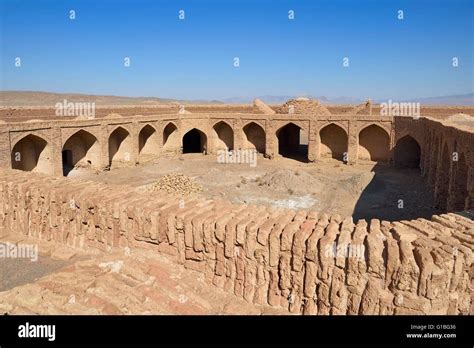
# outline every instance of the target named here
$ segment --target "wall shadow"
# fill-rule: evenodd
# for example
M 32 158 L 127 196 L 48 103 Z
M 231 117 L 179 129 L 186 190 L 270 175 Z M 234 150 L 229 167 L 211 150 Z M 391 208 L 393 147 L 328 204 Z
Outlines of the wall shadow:
M 398 168 L 387 163 L 375 163 L 372 169 L 374 175 L 371 181 L 363 190 L 355 206 L 353 213 L 354 222 L 360 219 L 365 219 L 369 221 L 374 218 L 387 221 L 406 220 L 421 218 L 431 218 L 431 216 L 440 212 L 434 205 L 433 195 L 423 177 L 419 168 Z

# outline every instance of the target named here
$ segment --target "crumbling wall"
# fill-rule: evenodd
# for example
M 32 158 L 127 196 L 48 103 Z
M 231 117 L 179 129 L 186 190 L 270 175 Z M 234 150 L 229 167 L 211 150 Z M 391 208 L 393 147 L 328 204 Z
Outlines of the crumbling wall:
M 317 116 L 326 115 L 331 115 L 331 112 L 317 100 L 313 99 L 305 98 L 295 98 L 297 99 L 292 99 L 288 101 L 280 107 L 276 109 L 276 112 L 280 114 L 296 114 L 319 115 Z
M 471 295 L 474 222 L 455 213 L 435 216 L 430 220 L 420 219 L 411 221 L 389 222 L 376 220 L 353 223 L 351 218 L 344 219 L 337 215 L 330 216 L 310 211 L 293 211 L 250 205 L 235 205 L 225 201 L 215 201 L 198 198 L 179 199 L 163 193 L 142 194 L 129 187 L 120 187 L 12 170 L 0 170 L 0 230 L 54 241 L 79 248 L 97 247 L 105 251 L 111 248 L 149 248 L 172 255 L 176 261 L 205 275 L 206 281 L 252 303 L 263 303 L 286 308 L 292 313 L 319 314 L 465 314 L 471 313 Z

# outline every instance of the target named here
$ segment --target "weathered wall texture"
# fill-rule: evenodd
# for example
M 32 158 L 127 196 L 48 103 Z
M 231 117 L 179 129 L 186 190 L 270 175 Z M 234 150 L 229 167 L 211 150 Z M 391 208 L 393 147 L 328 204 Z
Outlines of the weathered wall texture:
M 350 218 L 343 219 L 338 216 L 319 215 L 315 212 L 280 210 L 257 206 L 233 205 L 227 202 L 198 199 L 188 199 L 183 202 L 164 194 L 144 195 L 127 188 L 11 170 L 0 170 L 0 226 L 6 230 L 57 242 L 80 248 L 97 247 L 105 251 L 111 247 L 149 248 L 172 255 L 186 267 L 204 273 L 207 281 L 252 303 L 265 303 L 286 308 L 292 313 L 319 314 L 465 314 L 471 313 L 472 266 L 474 239 L 474 222 L 459 215 L 447 214 L 433 217 L 431 221 L 423 219 L 390 223 L 376 220 L 353 223 Z
M 474 209 L 474 131 L 447 124 L 446 122 L 428 118 L 413 119 L 404 117 L 395 117 L 393 127 L 394 141 L 397 145 L 394 149 L 393 154 L 395 165 L 400 160 L 405 164 L 419 162 L 419 166 L 423 175 L 432 189 L 437 207 L 445 211 L 458 211 Z

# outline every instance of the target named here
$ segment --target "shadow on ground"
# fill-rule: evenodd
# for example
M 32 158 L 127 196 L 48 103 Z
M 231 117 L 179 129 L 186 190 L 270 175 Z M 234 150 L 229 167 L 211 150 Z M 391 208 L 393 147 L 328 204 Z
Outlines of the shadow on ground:
M 369 220 L 373 218 L 390 221 L 399 220 L 405 220 L 421 218 L 431 218 L 432 215 L 440 212 L 434 206 L 432 194 L 424 181 L 419 169 L 403 168 L 399 168 L 394 171 L 390 165 L 377 163 L 372 169 L 375 175 L 369 184 L 362 192 L 355 206 L 353 214 L 354 221 L 361 219 Z

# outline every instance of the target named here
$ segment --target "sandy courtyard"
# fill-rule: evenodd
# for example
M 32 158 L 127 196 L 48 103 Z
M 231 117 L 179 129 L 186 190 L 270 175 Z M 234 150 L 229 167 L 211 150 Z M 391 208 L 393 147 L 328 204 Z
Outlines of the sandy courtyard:
M 82 169 L 77 169 L 70 173 L 70 177 L 113 184 L 134 186 L 146 192 L 163 176 L 170 173 L 183 173 L 201 186 L 203 190 L 200 194 L 208 198 L 217 198 L 229 200 L 236 203 L 256 204 L 295 209 L 309 209 L 330 214 L 339 214 L 343 216 L 352 216 L 356 219 L 380 218 L 388 220 L 411 219 L 419 217 L 429 217 L 437 212 L 433 207 L 432 197 L 417 170 L 394 168 L 388 165 L 369 163 L 348 166 L 339 162 L 304 163 L 283 157 L 271 161 L 261 156 L 257 158 L 257 165 L 253 167 L 248 164 L 218 164 L 216 155 L 186 154 L 165 157 L 132 167 L 114 168 L 110 171 L 95 173 Z M 148 194 L 159 194 L 158 190 Z

